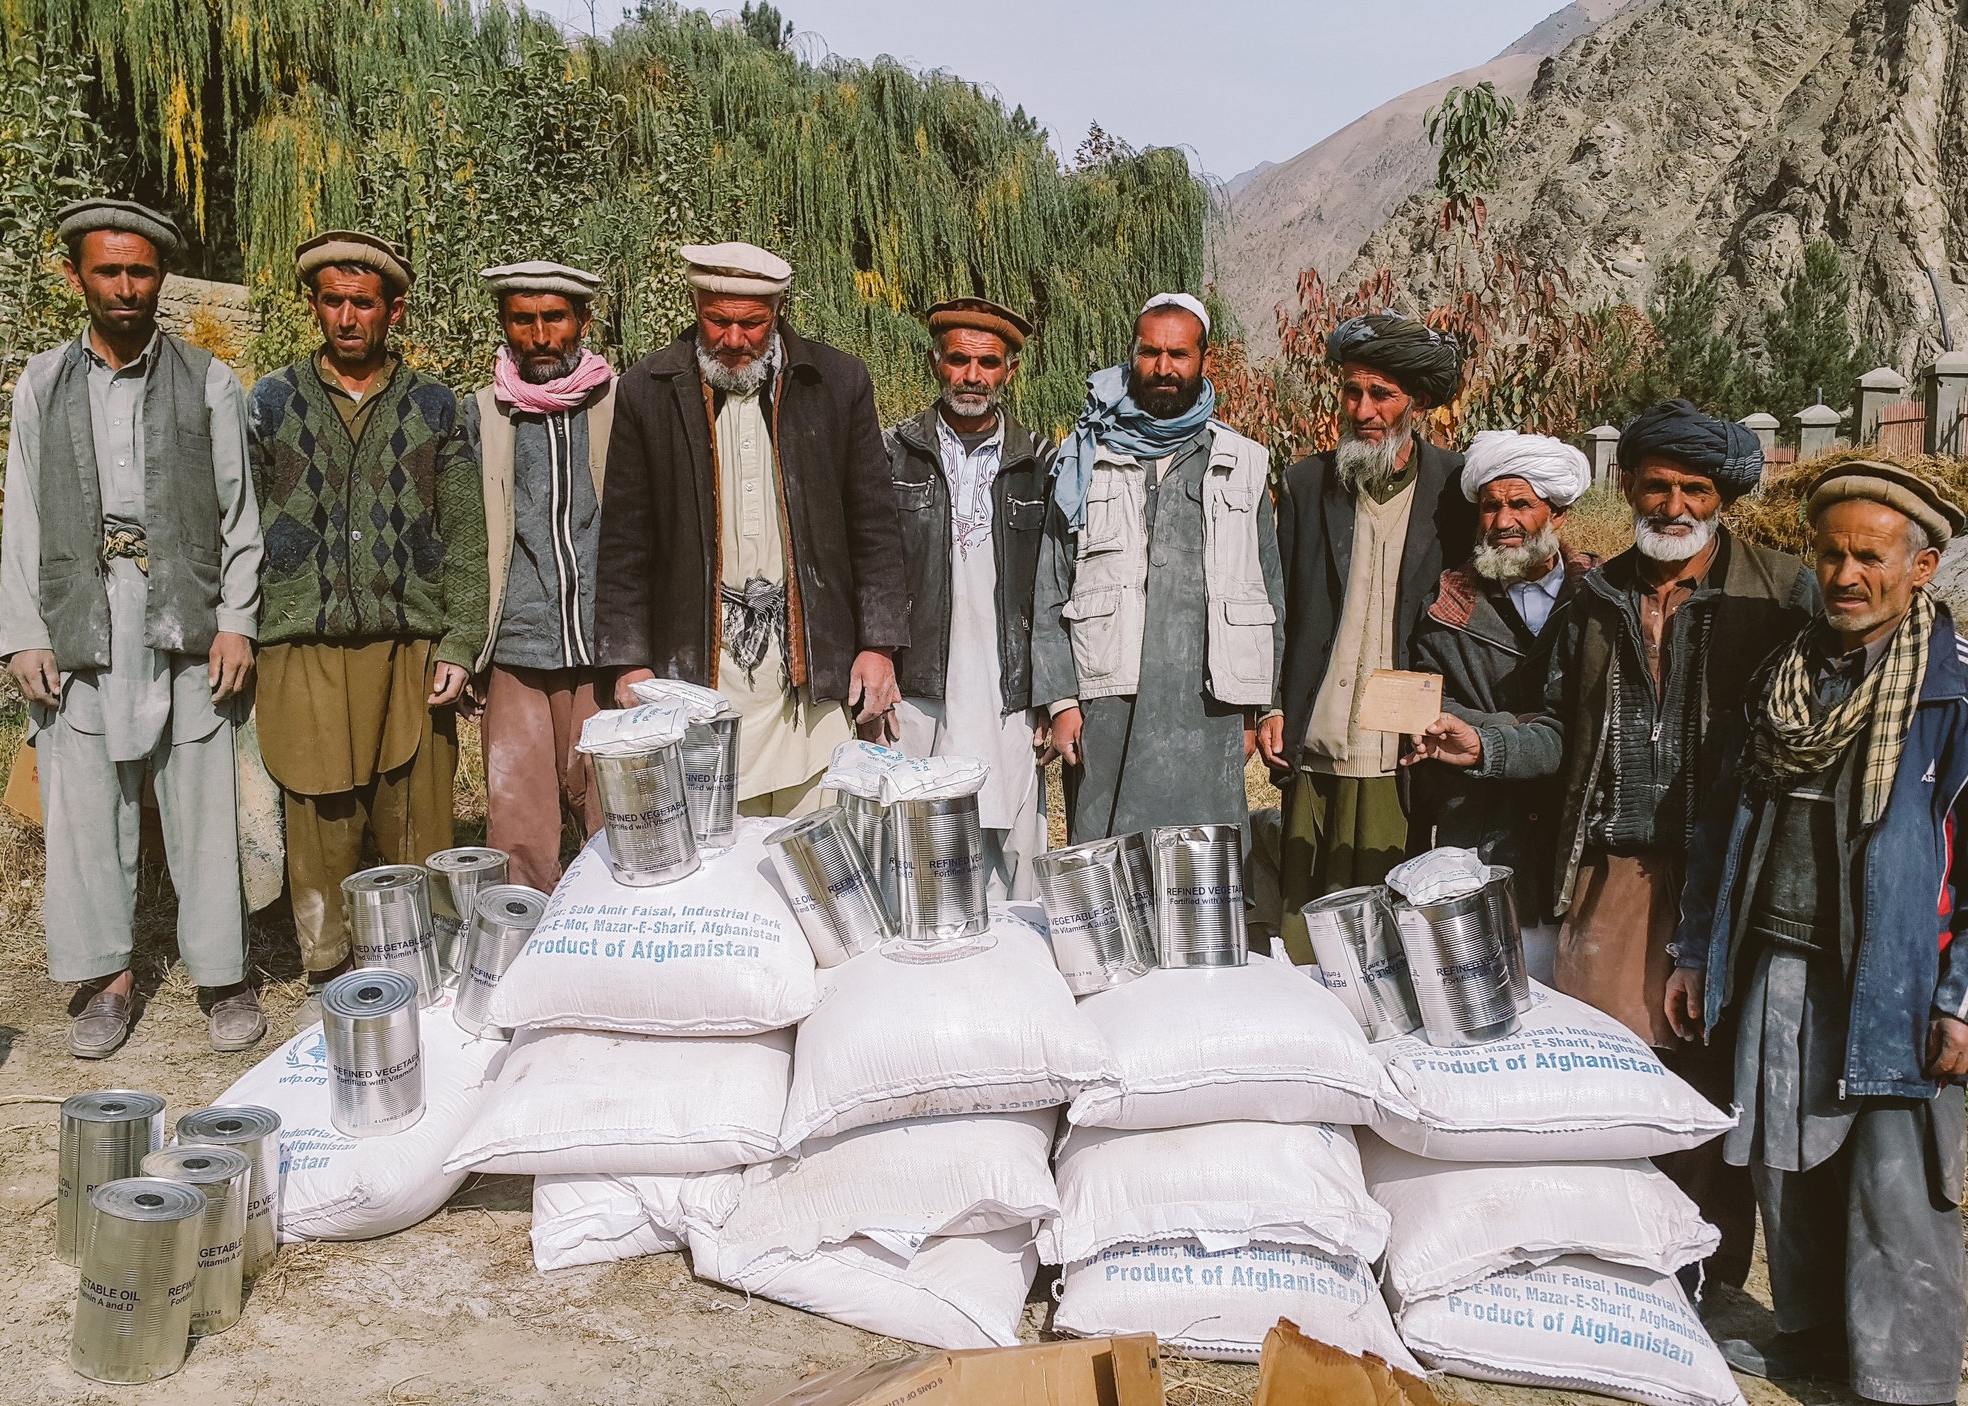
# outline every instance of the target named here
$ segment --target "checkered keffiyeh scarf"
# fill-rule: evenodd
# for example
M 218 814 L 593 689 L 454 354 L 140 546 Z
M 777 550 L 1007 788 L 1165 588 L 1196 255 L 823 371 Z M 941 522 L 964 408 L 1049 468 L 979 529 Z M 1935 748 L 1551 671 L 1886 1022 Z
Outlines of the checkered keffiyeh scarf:
M 1770 779 L 1815 775 L 1827 769 L 1864 732 L 1861 821 L 1868 826 L 1884 814 L 1926 670 L 1935 609 L 1925 589 L 1915 592 L 1912 608 L 1892 639 L 1882 662 L 1848 698 L 1813 718 L 1811 705 L 1814 691 L 1805 645 L 1809 630 L 1801 634 L 1778 663 L 1767 690 L 1754 735 L 1753 752 L 1757 772 Z
M 780 646 L 782 687 L 791 693 L 790 675 L 786 661 L 786 635 L 788 623 L 788 596 L 784 582 L 773 583 L 755 576 L 738 589 L 721 584 L 723 644 L 746 675 L 748 686 L 756 687 L 755 672 L 774 641 Z

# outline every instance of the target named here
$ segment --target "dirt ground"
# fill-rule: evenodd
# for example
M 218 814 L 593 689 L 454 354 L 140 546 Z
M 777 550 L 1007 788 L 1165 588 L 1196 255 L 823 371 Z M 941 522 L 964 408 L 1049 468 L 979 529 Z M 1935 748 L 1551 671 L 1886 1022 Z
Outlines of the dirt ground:
M 683 1402 L 737 1406 L 814 1370 L 898 1356 L 910 1346 L 694 1280 L 685 1255 L 673 1254 L 540 1275 L 531 1264 L 529 1179 L 477 1176 L 431 1220 L 381 1241 L 286 1246 L 232 1330 L 197 1345 L 181 1373 L 150 1387 L 106 1387 L 78 1377 L 67 1364 L 76 1271 L 53 1260 L 58 1101 L 71 1094 L 114 1085 L 152 1090 L 167 1097 L 171 1117 L 207 1102 L 290 1033 L 301 992 L 291 934 L 278 911 L 255 921 L 252 959 L 266 980 L 271 1033 L 259 1051 L 216 1056 L 168 935 L 173 901 L 160 867 L 146 870 L 139 907 L 139 969 L 146 1002 L 129 1043 L 112 1059 L 88 1065 L 65 1053 L 68 992 L 45 979 L 40 918 L 41 850 L 38 832 L 0 812 L 0 1284 L 0 1403 L 127 1403 L 131 1406 L 310 1406 L 314 1403 L 484 1403 L 488 1406 L 683 1406 Z M 1165 1372 L 1175 1406 L 1222 1406 L 1251 1400 L 1256 1368 L 1170 1360 Z M 1558 1406 L 1597 1398 L 1436 1378 L 1439 1395 L 1484 1406 Z M 1717 1331 L 1761 1337 L 1770 1327 L 1760 1258 L 1748 1295 L 1727 1295 Z M 1840 1389 L 1810 1385 L 1793 1395 L 1761 1382 L 1744 1382 L 1751 1406 L 1856 1401 Z M 471 767 L 461 788 L 460 844 L 478 838 L 483 803 Z M 1024 1337 L 1044 1337 L 1049 1299 L 1043 1277 L 1027 1309 Z M 10 760 L 20 722 L 0 734 L 0 772 Z

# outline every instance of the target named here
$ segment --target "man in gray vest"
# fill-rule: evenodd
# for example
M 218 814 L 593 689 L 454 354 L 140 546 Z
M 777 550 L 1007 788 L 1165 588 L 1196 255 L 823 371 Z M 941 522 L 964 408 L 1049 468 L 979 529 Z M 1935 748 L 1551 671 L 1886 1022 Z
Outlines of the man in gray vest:
M 173 221 L 132 201 L 88 200 L 62 210 L 57 231 L 69 249 L 64 275 L 86 302 L 90 325 L 79 338 L 30 358 L 16 386 L 6 473 L 4 548 L 0 553 L 0 652 L 31 706 L 47 851 L 45 926 L 51 979 L 79 984 L 69 1047 L 81 1059 L 110 1056 L 125 1040 L 135 1007 L 131 955 L 143 779 L 152 777 L 178 909 L 177 942 L 206 1009 L 215 1050 L 247 1049 L 267 1028 L 245 970 L 244 911 L 239 871 L 233 734 L 253 676 L 262 551 L 259 518 L 246 466 L 244 393 L 231 371 L 209 353 L 158 330 L 155 315 L 166 264 L 183 243 Z
M 493 381 L 464 405 L 464 424 L 482 466 L 490 573 L 489 634 L 476 663 L 485 701 L 482 736 L 488 808 L 487 844 L 510 854 L 510 880 L 550 892 L 561 877 L 560 842 L 565 817 L 591 836 L 602 821 L 586 758 L 574 750 L 583 723 L 599 709 L 594 642 L 594 598 L 600 500 L 616 389 L 609 362 L 582 346 L 599 277 L 558 263 L 531 261 L 481 271 L 498 305 L 505 344 L 497 351 Z

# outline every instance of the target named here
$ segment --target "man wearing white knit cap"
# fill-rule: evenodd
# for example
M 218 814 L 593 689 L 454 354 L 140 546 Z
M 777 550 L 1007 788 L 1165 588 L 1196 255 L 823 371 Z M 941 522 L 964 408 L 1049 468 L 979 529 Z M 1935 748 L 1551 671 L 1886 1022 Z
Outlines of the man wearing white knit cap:
M 1486 862 L 1513 868 L 1529 962 L 1548 981 L 1557 928 L 1549 911 L 1557 781 L 1482 778 L 1434 757 L 1433 744 L 1447 735 L 1536 712 L 1542 707 L 1555 619 L 1597 557 L 1564 549 L 1558 535 L 1565 513 L 1590 485 L 1590 467 L 1581 451 L 1554 438 L 1511 431 L 1478 432 L 1465 454 L 1460 488 L 1477 510 L 1477 539 L 1471 560 L 1444 572 L 1415 632 L 1414 668 L 1443 675 L 1444 715 L 1417 743 L 1406 764 L 1414 765 L 1412 798 L 1414 831 L 1423 842 L 1477 849 Z

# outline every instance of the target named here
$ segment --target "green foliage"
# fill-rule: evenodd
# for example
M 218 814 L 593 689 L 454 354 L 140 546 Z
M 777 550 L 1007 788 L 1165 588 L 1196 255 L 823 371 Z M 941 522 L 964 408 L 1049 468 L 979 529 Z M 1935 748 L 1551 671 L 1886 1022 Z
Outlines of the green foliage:
M 740 9 L 740 23 L 746 34 L 755 42 L 764 47 L 777 50 L 786 48 L 794 34 L 792 22 L 783 20 L 779 10 L 770 3 L 753 4 L 748 0 Z
M 1825 238 L 1806 246 L 1801 264 L 1785 283 L 1782 305 L 1764 322 L 1765 359 L 1755 381 L 1756 408 L 1765 409 L 1785 420 L 1822 398 L 1835 407 L 1846 406 L 1854 379 L 1879 364 L 1880 352 L 1869 345 L 1855 344 L 1849 330 L 1851 281 L 1841 268 L 1836 247 Z
M 1492 81 L 1484 80 L 1470 88 L 1450 87 L 1441 104 L 1424 115 L 1427 138 L 1439 149 L 1436 188 L 1444 202 L 1443 227 L 1472 217 L 1480 228 L 1483 217 L 1481 194 L 1493 188 L 1497 163 L 1501 157 L 1503 137 L 1515 115 L 1515 101 L 1497 91 Z

